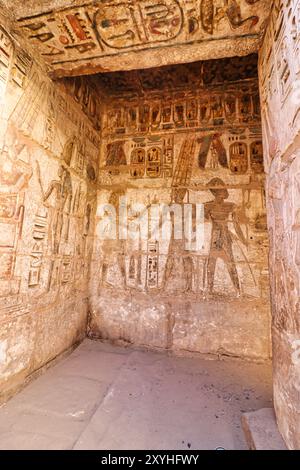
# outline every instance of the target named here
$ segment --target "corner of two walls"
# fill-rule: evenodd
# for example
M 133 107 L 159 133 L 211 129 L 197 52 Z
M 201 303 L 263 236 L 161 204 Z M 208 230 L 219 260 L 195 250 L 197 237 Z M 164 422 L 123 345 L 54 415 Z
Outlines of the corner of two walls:
M 279 429 L 290 449 L 300 449 L 300 0 L 285 1 L 275 0 L 269 24 L 260 53 L 259 62 L 259 73 L 262 110 L 264 152 L 267 177 L 267 200 L 270 249 L 270 272 L 272 312 L 273 365 L 274 403 Z
M 125 96 L 111 99 L 103 113 L 103 120 L 97 212 L 96 217 L 96 235 L 91 270 L 89 336 L 153 348 L 234 356 L 255 359 L 270 359 L 270 319 L 267 236 L 261 127 L 257 78 L 224 84 L 217 78 L 223 71 L 209 73 L 213 83 L 177 90 L 168 90 L 145 94 L 143 98 Z M 147 224 L 161 225 L 162 212 L 152 217 L 147 208 L 151 204 L 171 205 L 176 202 L 182 210 L 186 202 L 205 205 L 204 244 L 189 251 L 184 240 L 173 240 L 171 234 L 161 241 L 147 234 L 144 238 L 137 222 L 140 211 L 134 204 L 143 204 L 149 217 Z M 120 198 L 127 196 L 128 221 L 135 235 L 135 239 L 108 239 L 111 228 L 108 218 L 114 211 L 103 206 L 110 203 L 116 210 L 117 232 L 122 223 L 119 212 Z M 164 83 L 173 83 L 174 78 L 167 75 L 163 77 Z M 148 77 L 147 83 L 157 83 L 157 77 Z
M 11 37 L 3 19 L 0 36 L 0 201 L 0 401 L 4 400 L 25 381 L 28 376 L 80 340 L 86 335 L 88 304 L 88 279 L 93 240 L 93 231 L 100 138 L 98 109 L 88 88 L 82 89 L 78 80 L 74 79 L 61 84 L 52 82 L 41 68 Z

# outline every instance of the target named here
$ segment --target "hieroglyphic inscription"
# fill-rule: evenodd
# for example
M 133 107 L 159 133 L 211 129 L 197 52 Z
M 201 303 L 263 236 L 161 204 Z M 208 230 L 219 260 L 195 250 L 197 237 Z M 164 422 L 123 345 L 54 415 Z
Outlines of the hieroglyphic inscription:
M 265 0 L 230 0 L 186 0 L 182 2 L 177 0 L 166 0 L 160 1 L 142 0 L 138 2 L 116 0 L 107 2 L 103 2 L 99 0 L 82 5 L 64 8 L 43 13 L 37 17 L 29 15 L 18 20 L 19 25 L 30 41 L 38 45 L 43 55 L 47 59 L 55 66 L 71 60 L 80 62 L 87 58 L 91 61 L 106 56 L 116 55 L 132 51 L 177 44 L 194 43 L 210 40 L 212 36 L 233 37 L 246 34 L 255 36 L 262 28 L 269 8 Z
M 173 137 L 168 137 L 152 136 L 145 139 L 137 139 L 133 141 L 131 145 L 130 172 L 132 178 L 143 178 L 144 176 L 150 178 L 168 178 L 172 177 L 173 171 Z
M 195 129 L 203 127 L 212 129 L 235 126 L 248 126 L 257 122 L 260 114 L 259 100 L 257 94 L 257 81 L 253 79 L 252 84 L 241 88 L 228 86 L 230 93 L 225 93 L 221 90 L 213 90 L 209 93 L 201 87 L 197 93 L 191 90 L 188 97 L 184 96 L 179 100 L 172 96 L 157 99 L 157 95 L 151 100 L 140 100 L 129 107 L 127 103 L 120 100 L 111 107 L 104 120 L 104 130 L 106 134 L 124 135 L 134 133 L 156 132 L 160 130 L 165 131 L 179 129 Z
M 18 159 L 15 150 L 15 141 L 12 146 L 8 145 L 0 150 L 0 220 L 1 230 L 0 249 L 1 267 L 0 282 L 1 286 L 0 295 L 16 294 L 19 289 L 19 281 L 14 274 L 17 249 L 22 235 L 23 222 L 24 216 L 24 191 L 32 174 L 30 166 Z M 7 145 L 10 142 L 6 141 Z
M 156 288 L 158 287 L 159 265 L 159 258 L 158 260 L 159 250 L 158 241 L 153 241 L 155 242 L 148 241 L 147 250 L 147 287 L 150 289 Z
M 180 205 L 182 218 L 185 204 L 192 200 L 204 201 L 205 231 L 207 237 L 202 248 L 195 247 L 193 238 L 189 243 L 195 248 L 191 252 L 184 240 L 175 238 L 175 214 L 170 213 L 171 233 L 167 243 L 152 239 L 150 234 L 146 244 L 139 241 L 134 244 L 124 241 L 105 241 L 104 246 L 113 246 L 123 264 L 118 269 L 122 276 L 122 286 L 140 290 L 156 289 L 161 292 L 190 292 L 201 296 L 230 295 L 245 295 L 260 296 L 260 284 L 263 274 L 254 273 L 253 263 L 259 263 L 248 252 L 248 246 L 256 236 L 263 238 L 266 234 L 265 208 L 263 184 L 264 180 L 263 156 L 261 136 L 258 85 L 256 78 L 247 78 L 234 82 L 234 62 L 227 61 L 227 70 L 231 68 L 232 78 L 225 84 L 219 86 L 221 66 L 212 65 L 214 69 L 206 85 L 202 81 L 198 89 L 180 85 L 175 80 L 167 93 L 152 89 L 140 98 L 136 97 L 141 87 L 130 93 L 133 75 L 120 77 L 122 87 L 128 90 L 128 98 L 121 98 L 119 93 L 114 95 L 119 79 L 110 74 L 105 83 L 108 88 L 111 79 L 112 99 L 107 106 L 104 122 L 105 151 L 103 155 L 101 171 L 109 173 L 113 182 L 122 187 L 128 177 L 132 186 L 141 190 L 132 197 L 138 200 L 140 194 L 144 201 L 156 199 L 151 193 L 146 197 L 140 186 L 153 179 L 157 188 L 161 177 L 166 182 L 164 203 Z M 170 170 L 163 175 L 162 163 L 165 145 L 169 146 Z M 108 271 L 112 285 L 118 276 L 106 262 L 101 277 L 106 279 Z M 150 70 L 142 74 L 144 90 L 156 72 Z M 187 230 L 188 222 L 182 219 L 182 228 Z M 193 212 L 191 224 L 195 227 L 196 220 Z M 158 226 L 162 224 L 161 215 Z
M 0 104 L 4 96 L 5 91 L 8 81 L 12 62 L 13 52 L 13 46 L 12 42 L 6 32 L 0 27 Z
M 29 274 L 28 287 L 35 287 L 39 285 L 43 259 L 43 257 L 45 250 L 45 244 L 47 233 L 47 211 L 44 209 L 39 212 L 35 217 L 33 231 L 32 236 L 34 241 L 31 253 L 30 269 Z

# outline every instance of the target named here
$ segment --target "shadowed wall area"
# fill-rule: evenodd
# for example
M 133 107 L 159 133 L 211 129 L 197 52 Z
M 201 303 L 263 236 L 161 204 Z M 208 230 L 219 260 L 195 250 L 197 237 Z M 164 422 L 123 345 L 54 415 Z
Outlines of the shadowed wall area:
M 92 263 L 90 335 L 155 347 L 260 358 L 268 358 L 270 354 L 269 332 L 270 324 L 267 256 L 268 252 L 262 143 L 257 73 L 257 56 L 196 63 L 188 65 L 99 76 L 99 84 L 111 97 L 105 101 L 102 117 L 102 134 L 99 177 L 98 206 L 96 217 L 96 239 Z M 106 217 L 101 205 L 126 197 L 127 225 L 135 224 L 133 237 L 123 240 L 103 240 L 103 226 Z M 203 239 L 200 246 L 188 246 L 185 234 L 188 222 L 183 212 L 188 205 L 202 204 L 203 216 Z M 174 203 L 183 231 L 183 237 L 177 240 L 174 231 Z M 137 204 L 142 202 L 148 221 L 139 226 L 138 218 L 144 213 L 138 209 Z M 151 234 L 151 227 L 156 224 L 166 237 Z M 170 217 L 163 219 L 163 203 L 171 209 Z M 143 237 L 144 224 L 148 222 L 147 235 Z M 150 209 L 155 205 L 160 206 L 154 215 Z M 196 217 L 193 213 L 192 224 L 195 231 Z

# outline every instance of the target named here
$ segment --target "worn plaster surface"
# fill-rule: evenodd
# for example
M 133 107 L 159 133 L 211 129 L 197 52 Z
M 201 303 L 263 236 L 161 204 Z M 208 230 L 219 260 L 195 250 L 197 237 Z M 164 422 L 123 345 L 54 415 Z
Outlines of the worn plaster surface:
M 271 373 L 269 364 L 256 364 L 235 360 L 216 361 L 198 358 L 177 357 L 146 351 L 133 350 L 85 340 L 70 356 L 49 370 L 0 409 L 0 449 L 7 449 L 171 449 L 177 450 L 214 449 L 219 446 L 229 449 L 247 449 L 241 426 L 241 413 L 262 407 L 271 406 Z

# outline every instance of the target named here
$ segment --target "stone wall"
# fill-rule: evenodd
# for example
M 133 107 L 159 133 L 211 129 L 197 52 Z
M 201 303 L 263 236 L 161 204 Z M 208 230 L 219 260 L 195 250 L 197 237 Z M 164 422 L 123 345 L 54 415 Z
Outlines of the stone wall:
M 84 337 L 86 330 L 88 303 L 88 293 L 87 288 L 92 239 L 98 165 L 99 131 L 99 119 L 92 104 L 91 91 L 78 89 L 75 101 L 67 93 L 74 84 L 54 84 L 24 50 L 20 48 L 8 33 L 4 18 L 0 18 L 2 25 L 0 29 L 0 169 L 0 400 L 4 399 L 25 380 L 27 376 Z
M 267 256 L 268 250 L 260 110 L 255 56 L 236 66 L 236 60 L 193 64 L 185 69 L 167 68 L 108 76 L 104 76 L 101 83 L 111 95 L 103 117 L 103 136 L 101 149 L 95 247 L 93 252 L 90 298 L 91 315 L 89 333 L 92 337 L 119 340 L 149 347 L 229 355 L 260 359 L 270 357 L 270 324 Z M 174 235 L 175 217 L 173 213 L 163 220 L 161 204 L 178 204 L 180 221 L 186 204 L 203 204 L 204 228 L 204 239 L 199 246 L 187 246 L 185 240 L 178 240 Z M 111 227 L 108 221 L 110 209 L 103 207 L 107 203 L 114 206 L 117 212 L 116 221 L 119 226 L 125 223 L 120 209 L 127 211 L 127 221 L 134 235 L 133 239 L 109 239 Z M 153 234 L 154 225 L 168 234 L 164 239 Z M 137 217 L 150 216 L 143 226 L 137 223 Z M 144 204 L 144 210 L 135 206 L 136 202 Z M 126 196 L 127 202 L 123 208 L 121 198 Z M 151 205 L 158 206 L 157 212 L 153 214 Z
M 274 4 L 270 22 L 260 55 L 259 70 L 262 106 L 265 165 L 267 176 L 267 198 L 270 245 L 271 287 L 272 298 L 274 375 L 274 400 L 279 428 L 289 448 L 300 449 L 300 270 L 300 0 L 277 1 Z

